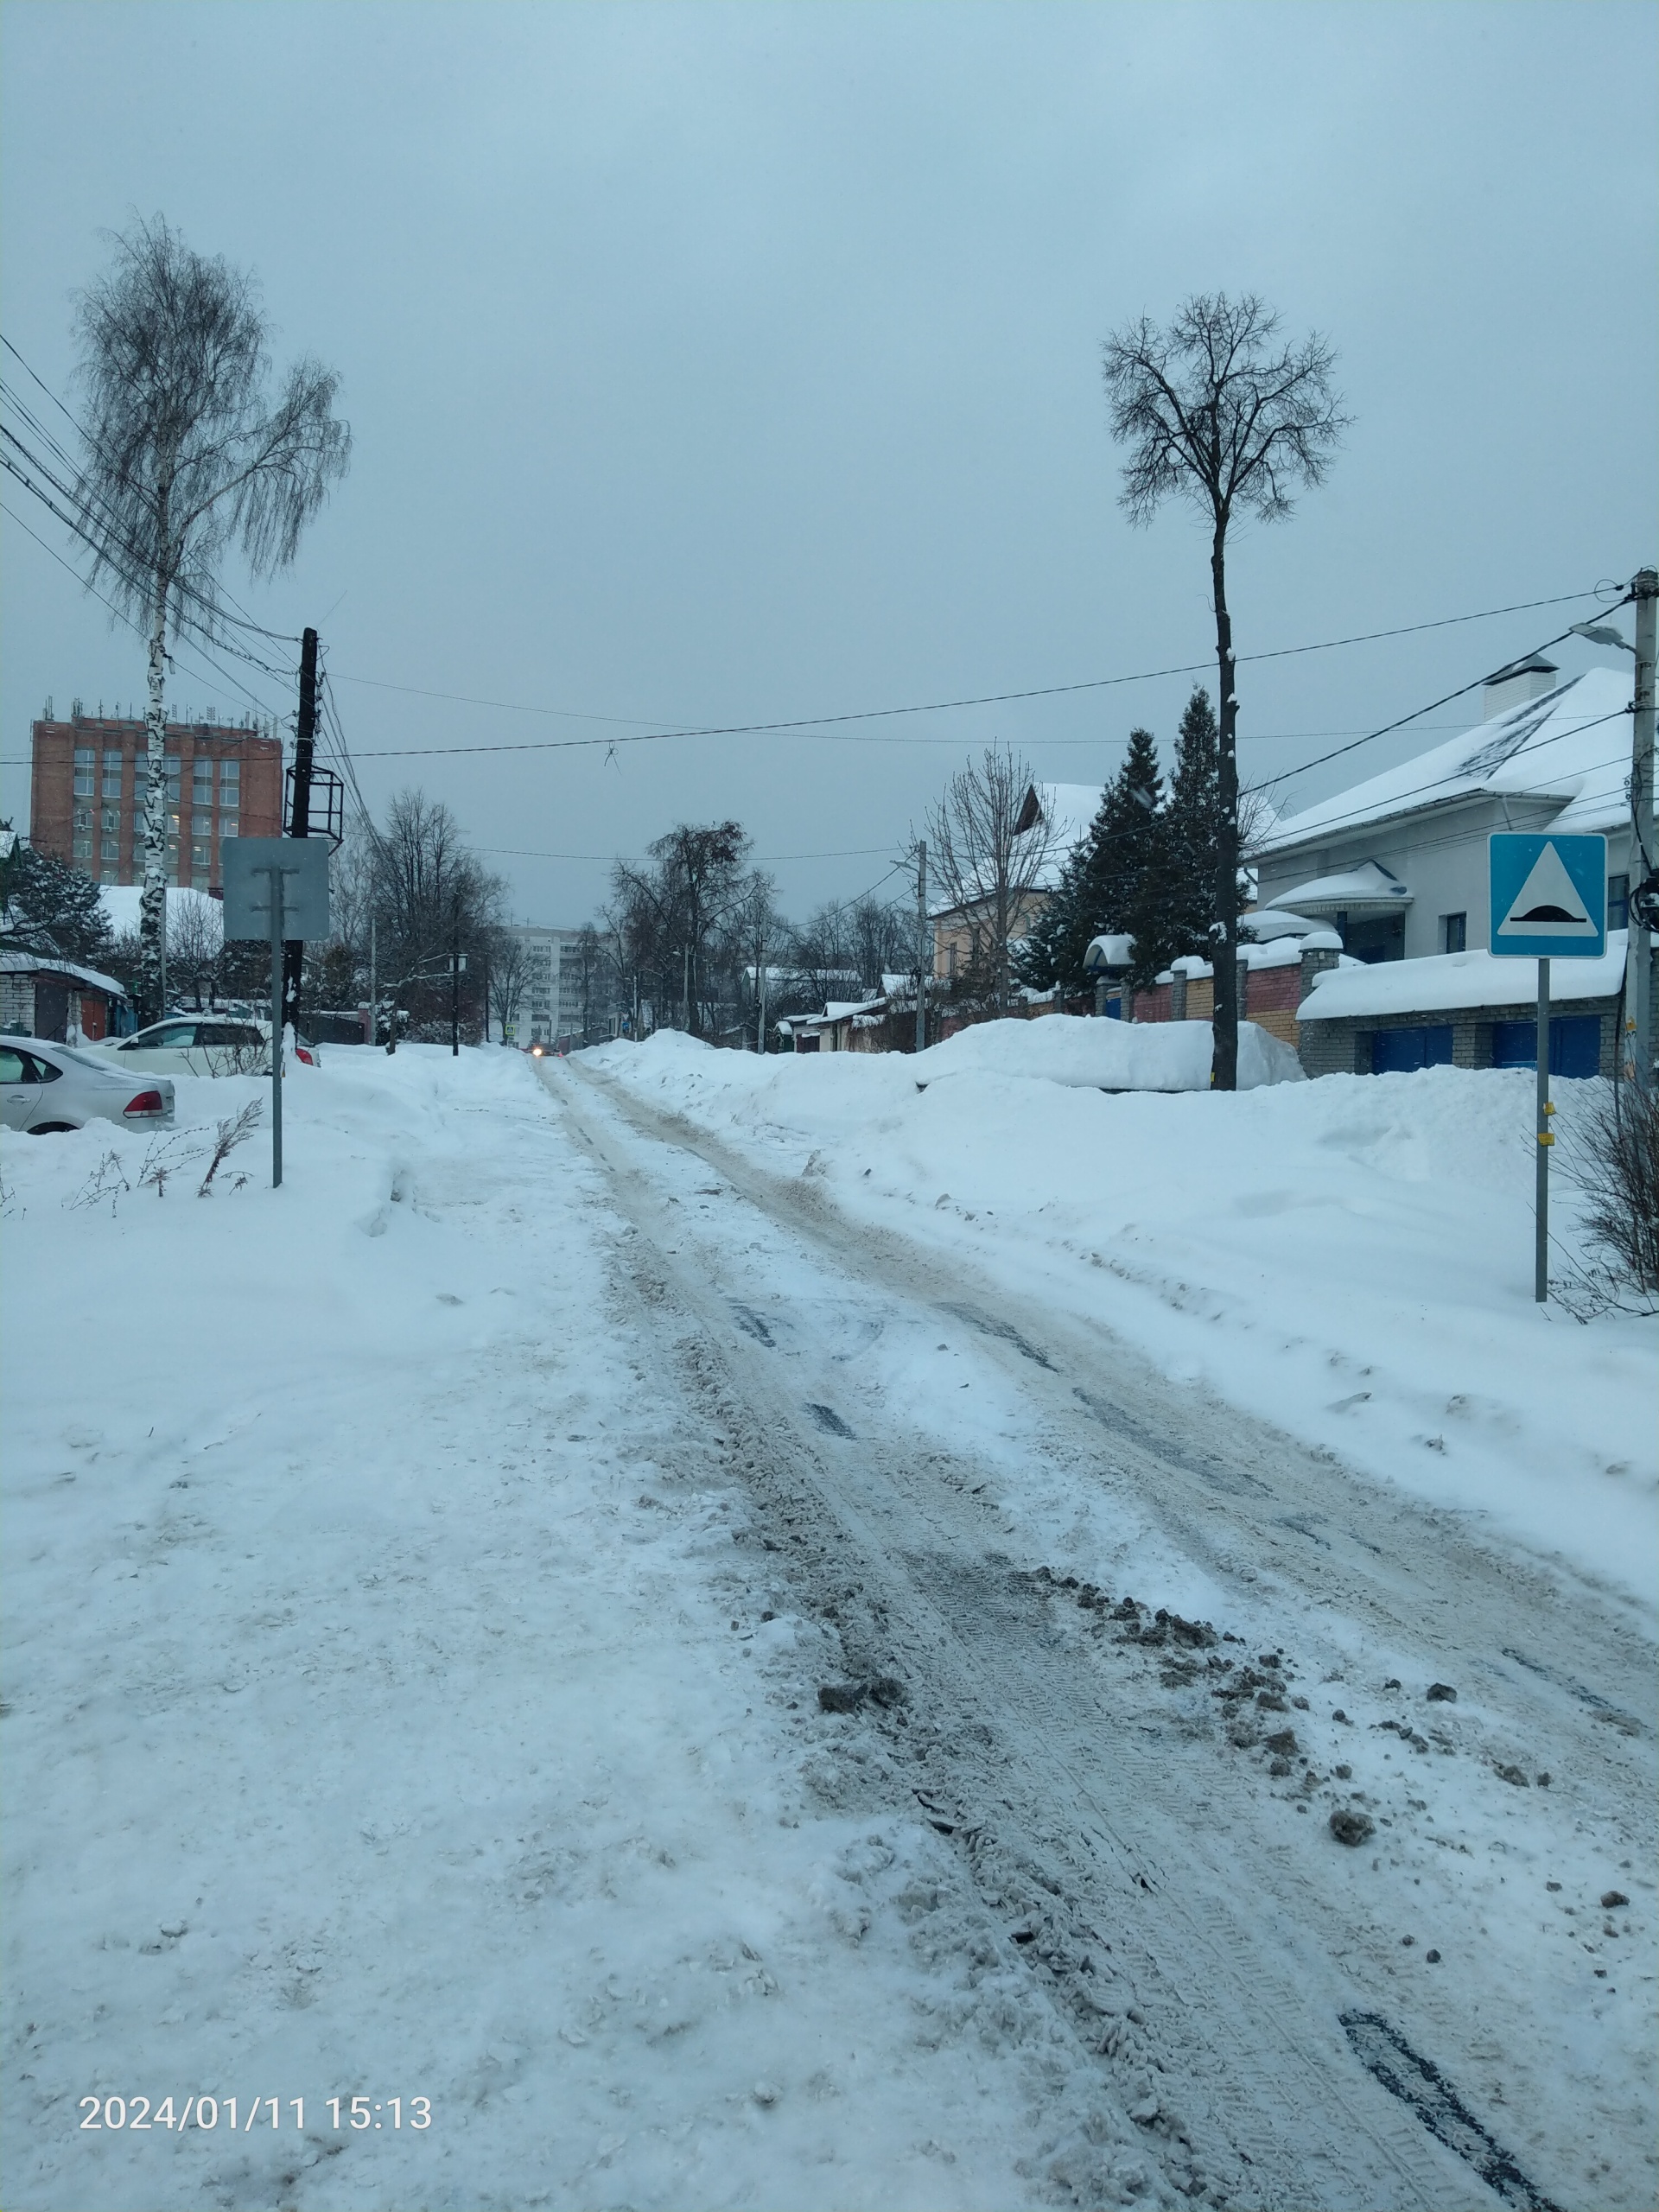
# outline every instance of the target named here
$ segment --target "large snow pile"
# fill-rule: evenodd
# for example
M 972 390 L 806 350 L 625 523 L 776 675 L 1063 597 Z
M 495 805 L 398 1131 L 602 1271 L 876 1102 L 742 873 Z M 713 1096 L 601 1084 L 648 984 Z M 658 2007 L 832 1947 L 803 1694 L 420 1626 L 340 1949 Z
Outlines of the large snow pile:
M 1110 1095 L 1079 1084 L 1065 1039 L 1075 1028 L 1098 1031 L 1096 1070 L 1119 1048 L 1120 1025 L 1050 1019 L 966 1033 L 925 1056 L 757 1056 L 712 1051 L 673 1037 L 587 1055 L 605 1078 L 683 1116 L 742 1154 L 786 1176 L 804 1173 L 851 1218 L 900 1229 L 1024 1293 L 1099 1321 L 1185 1386 L 1210 1390 L 1340 1454 L 1351 1465 L 1508 1529 L 1652 1600 L 1659 1561 L 1659 1478 L 1652 1413 L 1659 1323 L 1612 1313 L 1580 1327 L 1560 1303 L 1533 1304 L 1533 1077 L 1529 1072 L 1456 1071 L 1274 1084 L 1240 1094 Z M 1576 1249 L 1569 1163 L 1590 1084 L 1559 1084 L 1554 1220 L 1558 1275 Z M 1050 1032 L 1061 1080 L 1033 1083 L 996 1067 L 1002 1031 Z M 918 1091 L 918 1071 L 969 1062 Z M 1148 1052 L 1164 1050 L 1173 1026 L 1143 1032 Z
M 834 1634 L 747 1585 L 743 1495 L 651 1337 L 611 1305 L 620 1226 L 522 1058 L 415 1047 L 386 1056 L 342 1052 L 289 1086 L 284 1189 L 272 1192 L 264 1132 L 197 1198 L 212 1124 L 266 1092 L 254 1079 L 177 1080 L 181 1129 L 168 1141 L 105 1126 L 44 1140 L 0 1133 L 4 1234 L 7 2002 L 3 2202 L 23 2212 L 304 2203 L 320 2208 L 514 2205 L 1014 2206 L 1052 2200 L 1047 2183 L 1020 2175 L 1032 2102 L 1068 2097 L 1071 2057 L 1022 1969 L 980 1966 L 972 1891 L 925 1824 L 830 1809 L 805 1777 L 842 1723 L 817 1713 L 813 1686 L 843 1671 Z M 920 1885 L 963 1935 L 946 1960 L 913 1949 L 907 1923 Z M 326 2100 L 372 2099 L 374 2125 L 359 2133 Z
M 1208 1089 L 1211 1077 L 1213 1032 L 1206 1021 L 1141 1024 L 1052 1014 L 1033 1020 L 1002 1020 L 971 1026 L 908 1062 L 917 1080 L 969 1072 L 1041 1078 L 1067 1085 L 1116 1090 L 1180 1091 Z M 1304 1077 L 1295 1052 L 1259 1026 L 1247 1021 L 1239 1027 L 1239 1087 L 1247 1090 Z

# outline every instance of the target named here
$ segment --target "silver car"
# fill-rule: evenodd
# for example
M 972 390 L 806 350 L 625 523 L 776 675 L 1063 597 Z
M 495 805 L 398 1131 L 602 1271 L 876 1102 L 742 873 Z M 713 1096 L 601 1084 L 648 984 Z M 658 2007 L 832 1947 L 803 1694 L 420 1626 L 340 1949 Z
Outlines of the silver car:
M 122 1039 L 105 1039 L 96 1049 L 100 1056 L 111 1054 L 128 1070 L 173 1075 L 213 1076 L 270 1073 L 269 1023 L 214 1015 L 167 1018 Z
M 147 1071 L 124 1071 L 102 1055 L 45 1039 L 0 1037 L 0 1125 L 36 1135 L 79 1128 L 95 1119 L 141 1128 L 171 1127 L 175 1118 L 174 1084 Z

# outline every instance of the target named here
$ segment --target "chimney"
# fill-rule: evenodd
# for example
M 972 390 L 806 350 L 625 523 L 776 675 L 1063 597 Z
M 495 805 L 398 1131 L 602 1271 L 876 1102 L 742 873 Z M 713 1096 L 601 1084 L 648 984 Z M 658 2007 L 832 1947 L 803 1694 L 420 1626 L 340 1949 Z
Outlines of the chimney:
M 1484 688 L 1484 720 L 1491 718 L 1554 690 L 1560 675 L 1557 666 L 1538 653 L 1503 666 L 1485 679 Z

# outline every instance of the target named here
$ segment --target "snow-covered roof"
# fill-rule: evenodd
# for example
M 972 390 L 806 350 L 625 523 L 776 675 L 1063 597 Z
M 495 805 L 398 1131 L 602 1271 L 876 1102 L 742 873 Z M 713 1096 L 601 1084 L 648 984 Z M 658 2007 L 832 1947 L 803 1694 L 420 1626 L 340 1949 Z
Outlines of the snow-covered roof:
M 1345 912 L 1357 915 L 1389 912 L 1412 904 L 1412 894 L 1405 885 L 1375 861 L 1366 861 L 1356 868 L 1312 880 L 1282 894 L 1285 906 L 1316 912 Z
M 823 1012 L 817 1014 L 797 1014 L 777 1025 L 780 1032 L 829 1027 L 844 1020 L 873 1014 L 884 1009 L 888 1002 L 885 995 L 859 1001 L 827 1002 Z
M 1275 904 L 1273 907 L 1252 910 L 1239 915 L 1237 927 L 1242 937 L 1263 944 L 1279 938 L 1304 938 L 1322 931 L 1324 925 Z
M 1300 1022 L 1418 1012 L 1433 1012 L 1530 1003 L 1536 995 L 1536 969 L 1531 959 L 1497 957 L 1483 950 L 1368 964 L 1345 965 L 1314 977 L 1313 989 L 1298 1011 Z M 1609 931 L 1606 953 L 1594 959 L 1554 958 L 1551 964 L 1551 1002 L 1605 998 L 1618 993 L 1623 983 L 1627 933 Z
M 1566 808 L 1551 827 L 1589 832 L 1611 826 L 1628 814 L 1624 786 L 1630 766 L 1631 677 L 1623 670 L 1598 667 L 1493 717 L 1443 744 L 1274 824 L 1256 842 L 1262 857 L 1412 812 L 1485 793 L 1560 799 Z
M 143 886 L 100 885 L 99 901 L 112 929 L 118 934 L 138 931 Z M 166 896 L 169 927 L 188 912 L 206 910 L 214 926 L 222 926 L 223 903 L 206 892 L 189 887 L 168 887 Z
M 114 997 L 125 998 L 128 995 L 127 987 L 117 979 L 76 963 L 42 952 L 0 951 L 0 972 L 10 974 L 43 974 L 66 977 Z

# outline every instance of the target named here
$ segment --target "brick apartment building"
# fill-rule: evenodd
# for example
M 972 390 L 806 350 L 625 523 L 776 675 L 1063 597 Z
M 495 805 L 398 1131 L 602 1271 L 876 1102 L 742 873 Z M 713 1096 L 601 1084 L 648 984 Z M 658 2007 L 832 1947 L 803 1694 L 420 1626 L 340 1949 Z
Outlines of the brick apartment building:
M 147 731 L 140 720 L 86 715 L 77 703 L 68 721 L 54 720 L 48 702 L 46 717 L 32 724 L 30 842 L 105 884 L 130 885 L 142 880 Z M 280 834 L 283 794 L 283 746 L 279 737 L 252 728 L 204 722 L 168 723 L 166 732 L 169 882 L 217 893 L 221 887 L 220 841 L 232 836 L 267 836 Z

